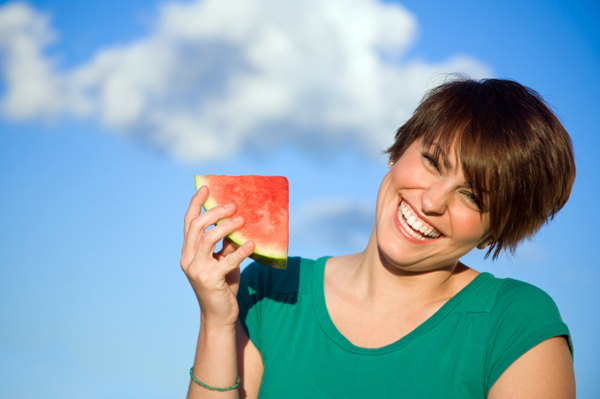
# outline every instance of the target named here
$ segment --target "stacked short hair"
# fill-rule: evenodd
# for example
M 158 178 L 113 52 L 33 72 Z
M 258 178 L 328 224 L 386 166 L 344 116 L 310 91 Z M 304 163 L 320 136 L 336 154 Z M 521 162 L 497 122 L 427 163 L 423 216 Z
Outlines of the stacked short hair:
M 568 200 L 575 177 L 575 165 L 571 140 L 567 132 L 541 96 L 535 91 L 511 80 L 497 79 L 472 80 L 460 77 L 436 87 L 426 95 L 410 119 L 396 131 L 394 144 L 386 151 L 395 162 L 412 143 L 419 139 L 435 147 L 434 156 L 439 159 L 443 153 L 449 154 L 453 150 L 474 193 L 482 203 L 481 212 L 489 212 L 491 244 L 486 255 L 492 254 L 495 260 L 504 249 L 514 253 L 519 243 L 526 238 L 530 238 L 562 208 Z

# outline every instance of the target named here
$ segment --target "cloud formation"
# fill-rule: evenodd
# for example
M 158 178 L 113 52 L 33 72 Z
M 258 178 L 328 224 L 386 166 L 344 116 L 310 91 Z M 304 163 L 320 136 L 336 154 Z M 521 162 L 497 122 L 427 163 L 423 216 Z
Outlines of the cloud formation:
M 5 118 L 13 120 L 56 119 L 66 115 L 95 120 L 118 132 L 140 135 L 187 161 L 208 161 L 231 156 L 245 146 L 259 146 L 282 142 L 327 145 L 356 139 L 368 153 L 377 154 L 388 145 L 394 130 L 410 115 L 423 92 L 445 73 L 462 72 L 475 77 L 490 76 L 486 66 L 468 56 L 458 55 L 438 64 L 405 59 L 404 55 L 415 42 L 418 28 L 415 16 L 396 3 L 381 3 L 375 0 L 305 0 L 298 2 L 282 2 L 275 0 L 205 0 L 181 3 L 167 1 L 160 8 L 155 26 L 150 34 L 126 45 L 98 49 L 92 59 L 65 71 L 45 54 L 48 47 L 56 43 L 49 16 L 24 3 L 10 3 L 0 7 L 0 65 L 4 88 L 0 111 Z

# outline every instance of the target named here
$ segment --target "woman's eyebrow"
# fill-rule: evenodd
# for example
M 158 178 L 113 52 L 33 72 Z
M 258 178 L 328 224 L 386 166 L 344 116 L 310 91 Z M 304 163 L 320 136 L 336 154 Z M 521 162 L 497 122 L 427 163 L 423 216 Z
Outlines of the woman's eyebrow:
M 429 147 L 434 147 L 433 150 L 433 154 L 440 157 L 442 160 L 443 165 L 446 170 L 451 171 L 453 170 L 453 165 L 450 161 L 443 147 L 442 147 L 437 143 L 433 143 L 429 145 L 431 146 Z

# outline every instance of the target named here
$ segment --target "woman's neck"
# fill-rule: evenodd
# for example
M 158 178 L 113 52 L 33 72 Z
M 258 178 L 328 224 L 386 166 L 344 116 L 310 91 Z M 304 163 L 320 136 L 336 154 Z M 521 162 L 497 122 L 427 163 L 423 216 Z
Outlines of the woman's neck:
M 442 266 L 433 270 L 422 272 L 415 272 L 403 269 L 389 263 L 379 253 L 373 234 L 365 251 L 356 254 L 328 259 L 325 275 L 326 284 L 333 288 L 337 287 L 359 303 L 384 311 L 395 309 L 417 309 L 441 303 L 440 307 L 475 278 L 479 273 L 456 261 L 453 265 Z

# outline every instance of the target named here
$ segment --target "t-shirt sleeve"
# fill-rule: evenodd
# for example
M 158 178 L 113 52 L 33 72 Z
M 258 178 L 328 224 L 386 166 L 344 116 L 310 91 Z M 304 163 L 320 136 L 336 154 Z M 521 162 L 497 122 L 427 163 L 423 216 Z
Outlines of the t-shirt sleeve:
M 568 327 L 563 323 L 556 304 L 549 295 L 539 288 L 517 280 L 507 279 L 499 290 L 490 314 L 490 327 L 487 348 L 487 379 L 486 393 L 490 389 L 503 372 L 516 360 L 529 350 L 547 339 L 558 336 L 566 336 L 571 353 L 573 353 L 572 343 L 570 339 Z

